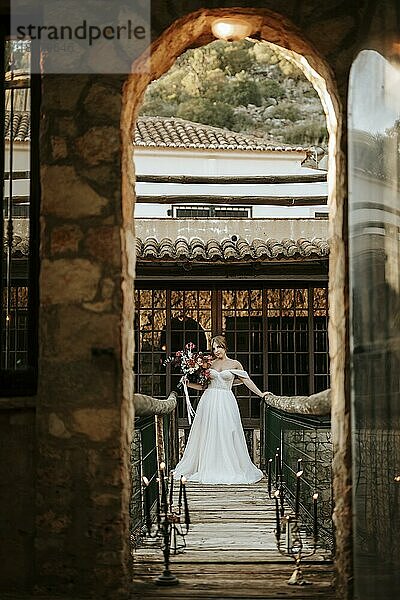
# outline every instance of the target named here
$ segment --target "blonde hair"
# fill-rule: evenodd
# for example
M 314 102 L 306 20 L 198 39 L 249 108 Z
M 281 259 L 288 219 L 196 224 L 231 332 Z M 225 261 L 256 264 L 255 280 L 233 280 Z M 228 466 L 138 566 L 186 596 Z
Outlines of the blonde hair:
M 211 340 L 211 352 L 213 352 L 213 348 L 214 344 L 216 344 L 222 346 L 225 350 L 227 349 L 227 345 L 225 337 L 221 335 L 215 335 Z

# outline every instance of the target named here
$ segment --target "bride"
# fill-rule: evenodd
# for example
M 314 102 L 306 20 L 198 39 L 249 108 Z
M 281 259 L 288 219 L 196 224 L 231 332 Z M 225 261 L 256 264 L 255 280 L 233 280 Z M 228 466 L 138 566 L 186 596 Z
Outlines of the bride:
M 215 358 L 210 367 L 210 382 L 200 399 L 189 435 L 183 457 L 174 469 L 176 476 L 184 475 L 189 481 L 211 484 L 248 484 L 256 482 L 263 477 L 263 473 L 252 463 L 248 452 L 237 402 L 231 389 L 235 377 L 240 379 L 249 389 L 260 397 L 264 397 L 269 392 L 261 392 L 239 362 L 228 357 L 225 338 L 221 336 L 215 336 L 211 341 L 212 354 Z M 202 390 L 202 385 L 186 381 L 186 385 L 191 388 Z

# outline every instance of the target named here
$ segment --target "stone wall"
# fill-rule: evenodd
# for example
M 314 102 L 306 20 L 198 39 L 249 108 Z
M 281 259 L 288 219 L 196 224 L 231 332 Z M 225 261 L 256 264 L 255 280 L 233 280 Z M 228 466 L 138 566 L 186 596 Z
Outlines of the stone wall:
M 346 137 L 344 113 L 349 68 L 364 31 L 370 26 L 372 2 L 345 3 L 340 0 L 299 2 L 268 0 L 211 0 L 203 10 L 200 0 L 153 0 L 152 7 L 154 45 L 149 72 L 128 77 L 124 91 L 119 77 L 47 76 L 43 79 L 41 134 L 42 189 L 40 307 L 40 368 L 37 404 L 37 501 L 35 578 L 38 589 L 50 589 L 62 594 L 88 594 L 116 598 L 128 590 L 129 582 L 128 525 L 129 489 L 129 447 L 132 419 L 132 285 L 134 274 L 133 230 L 132 226 L 133 186 L 131 126 L 142 95 L 149 81 L 165 72 L 185 49 L 209 42 L 211 20 L 226 13 L 241 12 L 240 4 L 261 37 L 303 54 L 320 77 L 316 84 L 330 92 L 323 97 L 331 131 L 329 176 L 331 221 L 330 290 L 333 443 L 335 451 L 335 483 L 339 597 L 346 600 L 351 592 L 350 482 L 350 424 L 349 420 L 346 155 Z M 14 572 L 29 570 L 9 537 L 5 547 L 16 560 Z M 0 579 L 2 586 L 13 583 L 2 573 Z M 2 510 L 10 513 L 12 497 Z M 32 486 L 26 473 L 26 490 Z

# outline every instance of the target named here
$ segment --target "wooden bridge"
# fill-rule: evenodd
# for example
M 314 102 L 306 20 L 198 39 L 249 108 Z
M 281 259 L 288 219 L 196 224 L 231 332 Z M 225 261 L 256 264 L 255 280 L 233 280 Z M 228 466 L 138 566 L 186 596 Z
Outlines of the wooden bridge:
M 294 568 L 293 560 L 281 556 L 276 547 L 274 532 L 275 526 L 275 510 L 273 501 L 268 499 L 265 481 L 252 485 L 229 485 L 211 486 L 188 483 L 187 489 L 192 525 L 186 539 L 187 547 L 183 552 L 171 557 L 171 570 L 180 580 L 179 586 L 163 587 L 155 585 L 154 580 L 163 570 L 163 558 L 159 543 L 145 540 L 142 546 L 134 552 L 134 598 L 138 600 L 172 598 L 180 599 L 253 599 L 276 600 L 282 598 L 295 598 L 299 600 L 311 600 L 315 598 L 334 599 L 332 560 L 322 551 L 304 563 L 303 575 L 312 585 L 294 586 L 286 584 Z

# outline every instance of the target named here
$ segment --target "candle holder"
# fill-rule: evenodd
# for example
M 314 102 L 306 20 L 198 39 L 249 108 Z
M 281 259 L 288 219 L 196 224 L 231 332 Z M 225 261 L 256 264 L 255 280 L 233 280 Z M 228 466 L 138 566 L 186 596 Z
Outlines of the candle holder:
M 273 486 L 272 463 L 272 459 L 269 459 L 268 466 L 268 496 L 275 500 L 276 525 L 275 536 L 278 550 L 280 555 L 294 559 L 295 565 L 294 571 L 288 581 L 288 585 L 309 585 L 312 583 L 304 578 L 301 565 L 302 560 L 311 557 L 316 553 L 318 538 L 317 503 L 318 497 L 318 493 L 313 493 L 313 541 L 310 549 L 306 550 L 303 540 L 303 535 L 300 529 L 300 483 L 303 470 L 298 470 L 296 474 L 296 490 L 294 506 L 294 511 L 285 509 L 285 500 L 282 469 L 278 452 L 275 456 L 275 486 Z M 301 459 L 299 459 L 296 467 L 301 469 Z
M 148 492 L 148 487 L 149 483 L 146 477 L 142 477 L 143 485 L 146 527 L 148 536 L 153 539 L 157 538 L 161 540 L 161 544 L 164 560 L 164 569 L 161 575 L 154 580 L 157 585 L 170 586 L 179 584 L 179 579 L 170 571 L 170 560 L 171 552 L 175 555 L 184 548 L 186 547 L 185 537 L 189 531 L 190 521 L 190 517 L 186 491 L 186 478 L 180 477 L 179 499 L 175 510 L 173 499 L 173 472 L 171 472 L 168 484 L 165 477 L 165 464 L 161 462 L 159 470 L 160 477 L 157 480 L 158 485 L 157 494 L 156 524 L 153 524 L 150 511 L 150 504 Z M 182 516 L 182 499 L 184 512 Z M 177 544 L 180 538 L 182 544 Z
M 288 585 L 311 585 L 311 582 L 304 578 L 301 563 L 303 559 L 309 558 L 316 553 L 317 543 L 317 539 L 313 537 L 313 545 L 309 551 L 305 550 L 299 525 L 299 519 L 294 512 L 288 512 L 282 517 L 280 526 L 281 534 L 278 534 L 278 529 L 275 533 L 278 551 L 283 556 L 292 558 L 296 564 L 294 570 L 288 581 Z

